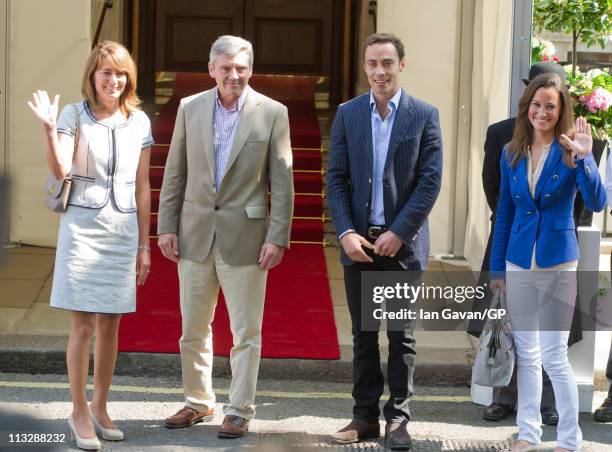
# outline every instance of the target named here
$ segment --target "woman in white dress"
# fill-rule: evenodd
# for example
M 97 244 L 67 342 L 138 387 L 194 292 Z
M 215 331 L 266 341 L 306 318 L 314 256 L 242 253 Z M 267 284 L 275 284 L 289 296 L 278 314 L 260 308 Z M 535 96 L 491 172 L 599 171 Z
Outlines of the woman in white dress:
M 65 106 L 58 118 L 59 94 L 51 102 L 46 92 L 40 90 L 33 94 L 34 100 L 28 104 L 43 124 L 45 140 L 45 154 L 50 172 L 57 180 L 70 175 L 73 181 L 67 209 L 61 215 L 51 300 L 51 306 L 70 310 L 71 327 L 66 356 L 73 406 L 68 422 L 79 448 L 95 450 L 101 447 L 96 431 L 106 440 L 122 440 L 124 436 L 114 425 L 107 412 L 107 399 L 116 361 L 118 333 L 121 314 L 135 311 L 136 285 L 143 285 L 150 271 L 149 225 L 150 207 L 149 164 L 152 141 L 149 118 L 139 109 L 140 101 L 136 94 L 136 67 L 127 49 L 115 42 L 105 41 L 94 48 L 86 63 L 82 86 L 83 101 Z M 91 405 L 87 405 L 87 385 L 90 339 L 95 330 L 94 350 L 94 390 Z

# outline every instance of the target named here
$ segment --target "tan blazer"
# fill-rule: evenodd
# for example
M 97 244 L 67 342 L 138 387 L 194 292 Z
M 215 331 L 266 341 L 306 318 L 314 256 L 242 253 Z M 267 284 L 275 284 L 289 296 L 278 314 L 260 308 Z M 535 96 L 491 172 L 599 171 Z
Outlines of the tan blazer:
M 241 111 L 239 124 L 220 187 L 215 188 L 215 155 L 213 129 L 214 110 L 216 102 L 215 88 L 183 99 L 178 110 L 162 185 L 158 218 L 158 233 L 178 233 L 180 257 L 200 262 L 204 261 L 210 251 L 214 238 L 225 262 L 231 265 L 248 265 L 257 263 L 261 246 L 265 242 L 288 247 L 293 209 L 294 193 L 292 171 L 292 160 L 287 107 L 249 88 Z M 268 213 L 267 193 L 269 184 L 271 191 L 271 207 Z

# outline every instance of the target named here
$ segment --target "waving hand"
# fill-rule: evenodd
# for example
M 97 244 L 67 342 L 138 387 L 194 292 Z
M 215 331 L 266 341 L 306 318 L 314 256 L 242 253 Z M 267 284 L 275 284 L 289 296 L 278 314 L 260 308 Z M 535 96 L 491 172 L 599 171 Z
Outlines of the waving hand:
M 562 134 L 560 138 L 561 144 L 572 151 L 572 157 L 576 159 L 582 159 L 592 152 L 592 146 L 593 142 L 591 134 L 591 128 L 584 117 L 579 117 L 576 119 L 575 134 L 573 141 L 567 135 Z
M 56 124 L 58 113 L 59 95 L 55 95 L 53 103 L 51 103 L 47 92 L 43 90 L 37 90 L 33 95 L 34 103 L 28 101 L 29 106 L 43 124 L 48 127 L 54 127 Z

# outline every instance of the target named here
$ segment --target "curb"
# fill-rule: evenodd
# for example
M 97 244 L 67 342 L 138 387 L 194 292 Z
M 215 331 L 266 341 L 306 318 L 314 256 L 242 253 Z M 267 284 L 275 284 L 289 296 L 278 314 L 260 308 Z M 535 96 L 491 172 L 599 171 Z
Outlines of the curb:
M 0 334 L 0 372 L 11 373 L 45 374 L 66 374 L 66 362 L 65 355 L 67 336 L 40 336 Z M 259 378 L 275 380 L 307 380 L 352 383 L 352 347 L 340 346 L 341 358 L 337 360 L 262 358 L 260 362 Z M 472 350 L 433 348 L 425 346 L 417 350 L 417 363 L 414 376 L 414 383 L 418 386 L 469 386 L 471 379 L 471 360 Z M 115 375 L 141 376 L 160 376 L 181 377 L 180 355 L 176 354 L 125 352 L 119 352 L 117 358 Z M 231 378 L 231 369 L 228 357 L 214 356 L 213 378 Z M 385 353 L 386 345 L 381 345 L 381 366 L 385 375 L 387 366 Z M 90 359 L 90 373 L 93 368 L 93 359 Z
M 277 380 L 309 380 L 350 383 L 352 379 L 352 363 L 347 360 L 312 360 L 290 359 L 262 359 L 260 363 L 259 378 Z M 38 374 L 66 374 L 65 350 L 14 350 L 0 350 L 0 372 Z M 181 376 L 180 356 L 175 354 L 140 353 L 124 352 L 118 354 L 115 374 L 134 376 Z M 471 370 L 469 364 L 442 364 L 422 363 L 415 368 L 414 385 L 429 386 L 470 386 Z M 214 357 L 213 378 L 230 378 L 232 374 L 228 357 Z M 383 373 L 386 373 L 386 362 L 382 362 Z M 90 371 L 93 367 L 93 360 L 90 360 Z

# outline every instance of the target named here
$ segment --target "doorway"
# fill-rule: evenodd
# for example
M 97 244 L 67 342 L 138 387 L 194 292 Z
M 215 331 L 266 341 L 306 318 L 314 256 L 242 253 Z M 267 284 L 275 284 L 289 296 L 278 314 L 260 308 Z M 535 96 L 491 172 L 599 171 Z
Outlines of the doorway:
M 259 74 L 320 75 L 328 88 L 330 104 L 338 103 L 342 97 L 344 80 L 342 76 L 344 59 L 350 57 L 350 52 L 345 52 L 345 6 L 352 0 L 229 0 L 221 2 L 214 0 L 159 0 L 155 2 L 140 2 L 134 13 L 139 14 L 134 22 L 138 23 L 138 64 L 141 95 L 146 99 L 154 96 L 155 74 L 162 72 L 206 72 L 210 45 L 221 34 L 240 35 L 254 44 L 254 72 Z

